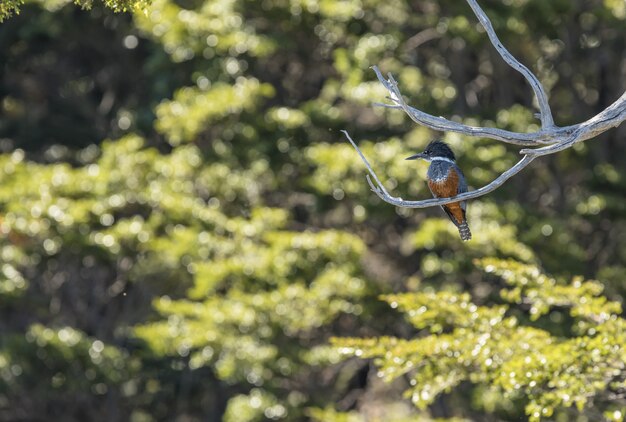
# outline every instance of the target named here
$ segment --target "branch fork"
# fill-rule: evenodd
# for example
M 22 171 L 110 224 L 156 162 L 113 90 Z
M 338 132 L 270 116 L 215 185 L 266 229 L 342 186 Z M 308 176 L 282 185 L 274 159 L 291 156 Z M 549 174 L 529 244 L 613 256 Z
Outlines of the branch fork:
M 355 149 L 368 169 L 367 181 L 373 192 L 386 202 L 399 207 L 416 208 L 424 208 L 477 198 L 493 191 L 532 162 L 536 157 L 552 154 L 569 148 L 578 143 L 592 138 L 612 128 L 620 125 L 626 118 L 626 92 L 612 104 L 600 113 L 586 121 L 573 126 L 559 127 L 555 125 L 545 89 L 536 76 L 525 66 L 512 56 L 499 40 L 488 17 L 475 0 L 467 0 L 474 13 L 485 30 L 491 42 L 505 62 L 514 69 L 522 74 L 533 90 L 539 106 L 539 117 L 541 121 L 541 128 L 537 131 L 529 133 L 521 133 L 495 128 L 470 126 L 426 113 L 410 106 L 405 102 L 394 77 L 389 73 L 386 79 L 377 67 L 372 67 L 379 81 L 387 90 L 392 104 L 374 103 L 375 105 L 393 109 L 401 109 L 416 123 L 438 131 L 449 131 L 477 137 L 483 137 L 526 147 L 519 152 L 524 155 L 516 164 L 490 183 L 476 190 L 448 198 L 437 198 L 418 201 L 411 201 L 390 195 L 359 148 L 346 131 L 342 131 Z

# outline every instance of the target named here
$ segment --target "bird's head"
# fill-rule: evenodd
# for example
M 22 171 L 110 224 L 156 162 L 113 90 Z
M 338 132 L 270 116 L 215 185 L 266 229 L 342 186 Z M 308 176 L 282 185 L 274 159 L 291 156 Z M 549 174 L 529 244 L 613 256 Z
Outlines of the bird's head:
M 455 157 L 453 152 L 449 146 L 441 140 L 435 140 L 430 142 L 423 152 L 414 155 L 406 158 L 406 160 L 423 159 L 427 161 L 433 161 L 433 159 L 440 158 L 448 160 L 455 161 Z

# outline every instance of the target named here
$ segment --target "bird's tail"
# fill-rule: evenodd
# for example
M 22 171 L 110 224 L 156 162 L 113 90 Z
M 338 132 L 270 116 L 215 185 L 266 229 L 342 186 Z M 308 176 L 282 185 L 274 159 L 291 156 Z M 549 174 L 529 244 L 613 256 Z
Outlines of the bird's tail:
M 458 224 L 458 228 L 460 235 L 460 236 L 463 241 L 467 241 L 470 240 L 472 236 L 469 227 L 467 223 L 467 221 L 463 221 L 459 226 Z

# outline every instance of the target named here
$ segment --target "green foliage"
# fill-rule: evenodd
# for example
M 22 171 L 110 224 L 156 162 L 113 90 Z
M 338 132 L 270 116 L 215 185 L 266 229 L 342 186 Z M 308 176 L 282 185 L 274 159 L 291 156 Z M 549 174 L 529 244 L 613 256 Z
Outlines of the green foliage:
M 538 416 L 621 419 L 624 412 L 623 323 L 619 301 L 625 295 L 624 153 L 619 131 L 550 158 L 540 160 L 492 194 L 470 203 L 467 216 L 475 238 L 464 243 L 440 209 L 412 210 L 390 208 L 368 190 L 363 164 L 338 130 L 349 129 L 390 190 L 404 198 L 427 198 L 426 163 L 403 161 L 438 136 L 451 144 L 472 188 L 491 181 L 518 160 L 518 150 L 494 141 L 433 132 L 413 124 L 402 111 L 371 107 L 387 95 L 368 67 L 374 64 L 394 74 L 412 106 L 475 126 L 493 126 L 524 132 L 538 129 L 529 87 L 497 57 L 464 2 L 445 0 L 367 0 L 363 1 L 229 0 L 78 1 L 88 11 L 78 12 L 68 0 L 0 1 L 0 19 L 22 12 L 0 25 L 0 331 L 0 412 L 3 420 L 286 420 L 354 421 L 515 420 Z M 614 2 L 515 0 L 506 5 L 481 1 L 506 46 L 546 83 L 559 125 L 588 119 L 621 92 L 620 74 L 623 47 L 621 6 Z M 377 380 L 376 370 L 361 359 L 343 360 L 338 350 L 375 359 L 389 385 Z M 381 294 L 406 320 L 377 299 Z M 417 407 L 398 392 L 407 389 Z
M 8 0 L 0 4 L 0 22 L 4 21 L 7 18 L 15 14 L 19 14 L 19 10 L 20 6 L 24 4 L 24 0 Z
M 345 356 L 373 358 L 379 369 L 379 375 L 389 382 L 409 373 L 412 387 L 405 393 L 420 408 L 425 408 L 441 394 L 450 391 L 464 381 L 489 385 L 500 390 L 505 398 L 516 399 L 522 397 L 527 401 L 525 411 L 531 421 L 553 416 L 554 411 L 575 407 L 580 411 L 613 389 L 620 391 L 626 355 L 625 320 L 620 317 L 622 306 L 601 296 L 602 286 L 596 282 L 584 281 L 578 278 L 566 284 L 542 274 L 537 267 L 490 258 L 478 262 L 485 272 L 501 275 L 510 287 L 501 292 L 507 303 L 499 306 L 479 306 L 473 303 L 468 294 L 456 294 L 444 291 L 434 293 L 423 292 L 384 296 L 384 300 L 407 315 L 409 322 L 425 334 L 409 340 L 387 337 L 364 339 L 337 338 L 332 341 Z M 524 324 L 524 320 L 512 313 L 511 304 L 530 305 L 519 309 L 535 320 L 555 308 L 567 308 L 572 319 L 572 335 L 568 337 L 555 336 L 546 330 Z
M 5 177 L 0 194 L 0 203 L 4 204 L 7 231 L 23 238 L 23 247 L 35 261 L 62 255 L 68 244 L 86 249 L 106 260 L 131 260 L 127 277 L 132 283 L 151 277 L 153 283 L 180 283 L 189 288 L 189 299 L 171 300 L 168 295 L 156 300 L 154 306 L 162 318 L 159 322 L 137 326 L 134 331 L 156 357 L 176 356 L 185 359 L 192 371 L 208 365 L 223 382 L 257 384 L 262 398 L 284 389 L 282 379 L 306 368 L 305 356 L 311 346 L 315 330 L 332 322 L 342 314 L 361 314 L 362 306 L 353 303 L 368 294 L 368 284 L 361 276 L 358 264 L 366 247 L 357 237 L 341 231 L 295 232 L 284 229 L 289 215 L 282 210 L 253 206 L 248 217 L 230 216 L 223 213 L 229 199 L 254 203 L 257 194 L 252 188 L 264 169 L 257 175 L 252 168 L 241 174 L 241 191 L 234 182 L 228 185 L 202 165 L 197 147 L 181 147 L 171 154 L 163 155 L 143 145 L 143 140 L 134 135 L 117 141 L 105 143 L 98 159 L 82 167 L 72 168 L 66 164 L 40 165 L 25 161 L 20 153 L 4 156 L 1 162 Z M 263 399 L 255 409 L 262 413 L 285 413 L 289 403 Z M 60 354 L 78 353 L 78 334 L 71 332 L 73 340 L 59 343 Z M 20 275 L 8 262 L 3 268 L 13 287 L 25 283 Z M 111 366 L 106 368 L 113 379 L 124 379 L 123 367 Z M 241 398 L 235 397 L 233 406 L 243 406 Z M 24 184 L 25 174 L 38 176 Z M 20 202 L 11 202 L 18 191 L 21 198 Z M 11 362 L 20 362 L 10 355 Z
M 138 10 L 140 11 L 144 10 L 151 4 L 152 0 L 104 0 L 104 5 L 110 8 L 116 12 L 125 12 L 134 10 Z M 84 8 L 91 8 L 93 5 L 93 0 L 74 0 L 75 3 L 80 5 Z
M 539 273 L 536 267 L 517 263 L 512 261 L 504 262 L 488 259 L 482 260 L 482 265 L 486 272 L 496 274 L 513 288 L 500 292 L 502 296 L 507 302 L 530 305 L 529 313 L 532 320 L 536 320 L 550 311 L 554 307 L 570 307 L 572 316 L 583 320 L 590 320 L 601 323 L 611 318 L 611 315 L 620 315 L 622 306 L 617 302 L 610 302 L 601 294 L 604 289 L 603 285 L 596 281 L 583 281 L 583 277 L 575 277 L 569 284 L 565 285 L 552 278 Z
M 343 413 L 338 412 L 331 408 L 321 409 L 310 409 L 308 413 L 312 420 L 316 422 L 326 421 L 331 422 L 362 422 L 363 420 L 358 414 L 354 413 Z
M 124 351 L 87 336 L 83 333 L 68 326 L 54 330 L 34 323 L 23 336 L 14 335 L 4 341 L 0 353 L 0 389 L 17 388 L 29 390 L 33 393 L 35 389 L 43 391 L 57 391 L 90 392 L 97 395 L 105 395 L 109 389 L 130 378 L 138 368 L 138 361 Z
M 214 368 L 217 378 L 232 383 L 248 382 L 263 387 L 258 390 L 259 397 L 268 397 L 271 391 L 283 391 L 278 397 L 287 397 L 281 386 L 292 374 L 306 370 L 304 358 L 310 347 L 314 331 L 331 322 L 341 314 L 360 314 L 363 308 L 353 304 L 354 299 L 361 297 L 367 292 L 364 280 L 355 277 L 356 266 L 351 263 L 363 252 L 362 243 L 352 236 L 332 232 L 310 233 L 264 232 L 254 233 L 253 224 L 243 227 L 243 238 L 223 239 L 221 245 L 232 244 L 224 257 L 209 263 L 200 263 L 194 268 L 195 280 L 190 296 L 199 299 L 209 297 L 199 301 L 161 299 L 154 305 L 163 317 L 162 322 L 136 327 L 136 334 L 147 342 L 150 348 L 159 354 L 189 356 L 189 367 L 194 369 L 206 366 Z M 248 420 L 257 420 L 255 415 L 272 414 L 284 416 L 291 405 L 283 400 L 261 400 L 255 405 L 244 403 L 257 403 L 256 395 L 249 398 L 233 398 L 233 415 L 246 412 L 240 406 L 255 410 Z M 217 293 L 228 287 L 226 295 Z M 233 420 L 227 410 L 226 419 Z M 298 390 L 293 386 L 291 395 Z
M 176 145 L 196 139 L 199 132 L 203 130 L 209 125 L 227 116 L 237 116 L 242 110 L 253 111 L 255 106 L 259 103 L 260 98 L 270 96 L 274 93 L 270 84 L 260 84 L 258 80 L 241 78 L 233 85 L 217 84 L 207 90 L 198 89 L 186 87 L 176 92 L 172 101 L 165 101 L 157 107 L 156 112 L 159 119 L 156 128 L 159 132 L 166 134 L 170 143 Z
M 102 3 L 107 7 L 117 12 L 125 12 L 135 10 L 145 10 L 152 2 L 152 0 L 102 0 Z M 19 14 L 21 5 L 22 7 L 26 2 L 30 3 L 37 2 L 45 3 L 41 0 L 4 0 L 0 6 L 0 22 L 1 22 L 15 14 Z M 72 1 L 72 0 L 46 0 L 47 4 L 43 4 L 43 6 L 53 9 L 57 9 L 62 6 Z M 93 7 L 93 0 L 73 0 L 75 4 L 80 6 L 84 9 L 89 9 Z
M 277 399 L 263 390 L 257 389 L 253 389 L 250 394 L 237 396 L 230 400 L 229 405 L 224 415 L 224 422 L 237 422 L 241 421 L 248 422 L 260 421 L 270 419 L 281 419 L 286 415 L 286 411 L 285 407 L 277 403 Z
M 246 54 L 253 56 L 266 56 L 276 50 L 276 44 L 266 36 L 258 35 L 253 26 L 244 21 L 242 15 L 238 9 L 238 2 L 230 0 L 222 0 L 200 3 L 198 8 L 185 8 L 176 3 L 169 0 L 153 0 L 151 8 L 145 13 L 136 13 L 135 17 L 138 27 L 157 39 L 174 61 L 179 62 L 190 60 L 197 54 L 211 60 L 216 54 L 221 55 L 230 53 L 234 57 Z M 238 61 L 231 58 L 226 62 L 224 70 L 231 75 L 240 71 Z

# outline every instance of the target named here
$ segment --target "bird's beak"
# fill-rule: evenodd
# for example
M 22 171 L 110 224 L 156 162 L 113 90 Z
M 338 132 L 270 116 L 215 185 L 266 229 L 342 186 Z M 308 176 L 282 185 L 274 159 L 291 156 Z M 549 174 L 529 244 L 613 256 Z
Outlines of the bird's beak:
M 422 153 L 417 153 L 419 154 L 416 154 L 406 158 L 405 160 L 414 160 L 420 158 L 424 159 L 425 157 L 426 156 Z

